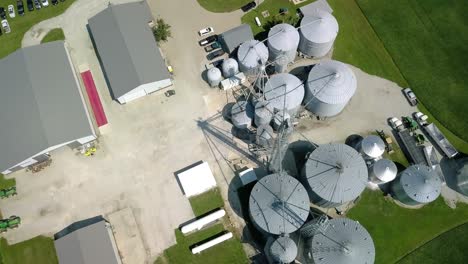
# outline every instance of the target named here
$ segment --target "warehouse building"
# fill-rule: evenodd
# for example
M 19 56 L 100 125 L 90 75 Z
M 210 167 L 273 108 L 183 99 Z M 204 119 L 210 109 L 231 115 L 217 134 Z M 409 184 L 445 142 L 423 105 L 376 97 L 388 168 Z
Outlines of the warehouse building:
M 232 53 L 239 45 L 247 41 L 252 40 L 254 39 L 252 30 L 251 29 L 250 25 L 246 24 L 243 24 L 239 26 L 231 29 L 223 33 L 219 34 L 218 39 L 224 51 L 228 53 Z
M 100 216 L 74 223 L 55 235 L 55 240 L 54 242 L 59 263 L 64 264 L 121 264 L 121 261 L 110 224 L 101 217 Z
M 68 52 L 63 41 L 58 41 L 25 48 L 18 50 L 0 61 L 0 77 L 2 84 L 0 91 L 0 122 L 2 126 L 0 141 L 0 173 L 7 174 L 22 169 L 34 164 L 49 159 L 48 153 L 65 145 L 74 146 L 84 144 L 97 138 L 80 89 L 80 85 L 75 72 Z
M 114 99 L 123 104 L 144 96 L 161 89 L 172 85 L 172 80 L 153 34 L 150 25 L 153 19 L 146 1 L 117 5 L 111 5 L 107 8 L 90 19 L 89 18 L 88 24 L 91 37 L 106 78 L 111 93 Z

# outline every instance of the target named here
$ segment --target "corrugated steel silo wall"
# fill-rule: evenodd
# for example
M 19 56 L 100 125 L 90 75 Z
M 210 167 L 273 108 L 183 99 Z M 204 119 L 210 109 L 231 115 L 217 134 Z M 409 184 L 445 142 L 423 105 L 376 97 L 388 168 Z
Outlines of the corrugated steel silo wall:
M 392 192 L 396 199 L 401 202 L 407 205 L 415 206 L 420 204 L 421 203 L 417 202 L 407 195 L 401 184 L 401 177 L 399 177 L 399 178 L 393 181 L 391 187 Z
M 299 46 L 298 48 L 300 52 L 301 52 L 307 56 L 312 57 L 322 57 L 326 55 L 331 49 L 333 45 L 334 41 L 335 40 L 325 43 L 315 43 L 311 41 L 305 36 L 303 34 L 301 30 L 300 33 L 300 37 L 301 35 Z

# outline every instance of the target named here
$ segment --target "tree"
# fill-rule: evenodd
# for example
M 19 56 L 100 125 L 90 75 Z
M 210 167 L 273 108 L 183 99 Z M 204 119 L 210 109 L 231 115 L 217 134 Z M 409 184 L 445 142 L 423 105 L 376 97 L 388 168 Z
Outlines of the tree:
M 156 24 L 153 28 L 153 34 L 157 42 L 163 41 L 164 42 L 168 40 L 168 38 L 173 37 L 171 36 L 171 32 L 170 30 L 171 26 L 164 21 L 163 19 L 159 18 L 158 20 L 157 18 Z

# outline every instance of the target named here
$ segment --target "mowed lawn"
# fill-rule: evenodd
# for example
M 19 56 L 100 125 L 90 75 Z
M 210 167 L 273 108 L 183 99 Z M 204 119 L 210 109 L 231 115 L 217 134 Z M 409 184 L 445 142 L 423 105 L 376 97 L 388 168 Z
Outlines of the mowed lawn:
M 229 12 L 234 11 L 241 8 L 244 5 L 252 1 L 250 0 L 197 0 L 200 5 L 207 10 L 211 12 L 220 13 Z
M 466 116 L 468 112 L 468 68 L 466 64 L 468 60 L 468 18 L 468 5 L 466 0 L 396 0 L 392 1 L 380 0 L 356 0 L 360 7 L 403 75 L 424 105 L 438 121 L 464 141 L 468 141 L 468 120 Z
M 63 30 L 60 28 L 55 28 L 51 30 L 42 38 L 41 43 L 45 43 L 55 41 L 61 40 L 65 40 L 65 38 Z
M 0 0 L 0 5 L 6 9 L 8 5 L 13 4 L 15 9 L 16 14 L 16 18 L 10 18 L 7 14 L 7 19 L 11 28 L 11 33 L 7 34 L 2 30 L 3 34 L 0 38 L 0 58 L 4 57 L 21 47 L 21 42 L 25 33 L 34 25 L 42 21 L 59 15 L 65 11 L 75 0 L 66 0 L 65 2 L 61 2 L 57 5 L 53 6 L 49 0 L 49 7 L 44 7 L 39 10 L 35 10 L 30 13 L 27 9 L 26 0 L 23 1 L 25 12 L 24 16 L 19 16 L 17 12 L 16 0 Z
M 466 246 L 468 243 L 468 224 L 463 224 L 435 238 L 409 254 L 396 263 L 401 264 L 417 264 L 421 263 L 428 264 L 441 264 L 464 263 L 468 263 L 468 255 L 466 251 Z
M 32 239 L 19 243 L 12 245 L 8 245 L 6 240 L 2 238 L 0 240 L 0 263 L 3 264 L 54 264 L 58 263 L 58 261 L 54 245 L 52 238 L 41 236 L 39 236 Z
M 417 248 L 441 234 L 461 224 L 468 222 L 468 205 L 458 203 L 456 209 L 449 208 L 441 197 L 420 209 L 408 209 L 398 206 L 392 199 L 384 197 L 380 191 L 372 191 L 366 190 L 357 205 L 351 209 L 346 216 L 360 222 L 370 233 L 374 241 L 376 249 L 376 264 L 383 264 L 394 263 Z M 461 263 L 453 261 L 445 263 Z M 451 255 L 448 251 L 446 256 Z M 421 260 L 419 263 L 426 263 Z M 456 253 L 458 249 L 454 248 Z

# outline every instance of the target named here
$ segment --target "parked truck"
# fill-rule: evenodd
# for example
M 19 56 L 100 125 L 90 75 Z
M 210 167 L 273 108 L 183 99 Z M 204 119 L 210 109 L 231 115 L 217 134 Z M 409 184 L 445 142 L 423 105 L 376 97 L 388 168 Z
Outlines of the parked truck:
M 420 124 L 418 125 L 425 126 L 429 123 L 427 122 L 428 116 L 424 114 L 421 112 L 415 112 L 414 114 L 413 112 L 413 116 L 415 120 Z

